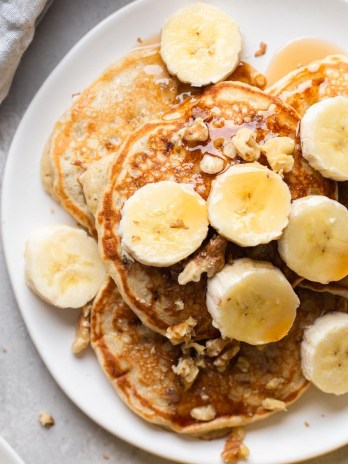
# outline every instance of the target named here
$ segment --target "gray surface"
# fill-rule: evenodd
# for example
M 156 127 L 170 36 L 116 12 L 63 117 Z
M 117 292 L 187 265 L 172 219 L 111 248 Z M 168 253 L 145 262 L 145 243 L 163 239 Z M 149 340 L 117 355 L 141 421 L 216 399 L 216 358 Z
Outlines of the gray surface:
M 168 461 L 156 458 L 124 443 L 106 432 L 92 422 L 74 406 L 54 382 L 41 360 L 27 333 L 12 293 L 1 249 L 0 267 L 0 433 L 17 451 L 28 464 L 91 464 L 108 462 L 112 463 L 143 464 L 168 464 Z M 11 92 L 0 108 L 0 168 L 3 173 L 7 151 L 17 126 L 26 108 L 46 77 L 72 46 L 90 29 L 105 17 L 128 2 L 124 0 L 56 0 L 39 26 L 34 41 L 25 55 L 18 70 Z M 310 462 L 318 464 L 348 464 L 348 446 L 332 455 Z M 47 409 L 55 418 L 57 424 L 49 430 L 43 429 L 37 421 L 38 414 L 41 409 Z M 20 228 L 20 217 L 17 224 Z

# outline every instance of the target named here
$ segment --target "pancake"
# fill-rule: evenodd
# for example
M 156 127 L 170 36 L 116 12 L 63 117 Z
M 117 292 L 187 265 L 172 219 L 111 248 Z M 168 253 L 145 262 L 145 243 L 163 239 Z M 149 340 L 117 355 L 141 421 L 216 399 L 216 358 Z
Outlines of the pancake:
M 208 152 L 221 157 L 221 140 L 229 140 L 242 126 L 256 130 L 259 143 L 273 136 L 289 136 L 295 140 L 299 118 L 296 112 L 278 99 L 250 86 L 239 83 L 225 82 L 209 87 L 201 97 L 192 98 L 165 114 L 162 119 L 146 124 L 128 138 L 108 172 L 106 187 L 98 208 L 96 225 L 98 232 L 100 253 L 109 273 L 116 283 L 125 301 L 136 313 L 145 325 L 164 335 L 168 327 L 181 323 L 191 317 L 197 321 L 195 339 L 212 337 L 211 319 L 205 304 L 206 276 L 202 277 L 199 283 L 191 282 L 180 287 L 177 278 L 187 261 L 179 263 L 169 268 L 158 268 L 146 266 L 130 259 L 122 253 L 119 236 L 117 232 L 121 217 L 121 210 L 126 200 L 140 188 L 148 183 L 166 180 L 173 180 L 179 183 L 190 183 L 203 198 L 208 198 L 211 183 L 215 176 L 200 171 L 199 163 L 204 153 Z M 284 179 L 290 189 L 293 199 L 315 193 L 334 197 L 336 192 L 335 183 L 315 172 L 302 157 L 300 147 L 297 140 L 294 156 L 295 163 L 292 172 L 284 174 Z M 209 127 L 210 136 L 206 143 L 177 142 L 178 132 L 197 117 L 203 117 Z M 239 163 L 244 161 L 238 157 L 225 163 Z M 182 309 L 178 311 L 177 302 L 182 302 Z M 263 155 L 258 161 L 267 164 Z
M 82 189 L 78 179 L 88 165 L 109 154 L 115 154 L 128 135 L 143 123 L 159 116 L 175 102 L 180 91 L 176 80 L 170 77 L 161 59 L 158 48 L 148 47 L 134 50 L 125 58 L 110 67 L 90 86 L 75 98 L 71 107 L 55 125 L 48 149 L 44 151 L 42 166 L 42 177 L 44 186 L 79 223 L 88 229 L 91 233 L 95 233 L 93 216 L 88 209 Z
M 295 401 L 304 392 L 308 385 L 301 372 L 300 345 L 304 328 L 325 312 L 337 310 L 341 310 L 342 298 L 328 294 L 320 294 L 305 290 L 298 291 L 301 302 L 294 325 L 288 335 L 280 341 L 266 345 L 261 349 L 241 342 L 238 352 L 222 368 L 212 350 L 203 349 L 210 344 L 206 342 L 199 344 L 205 354 L 197 355 L 198 346 L 189 348 L 174 346 L 164 337 L 145 327 L 130 308 L 123 301 L 113 281 L 109 278 L 94 300 L 91 316 L 91 342 L 103 371 L 122 400 L 137 414 L 146 420 L 177 432 L 198 436 L 217 431 L 227 432 L 228 428 L 254 422 L 267 417 L 275 411 L 269 409 L 273 399 L 284 402 L 284 407 Z M 173 366 L 177 366 L 180 358 L 191 358 L 198 365 L 199 373 L 191 385 L 185 389 L 180 376 L 173 372 Z M 194 408 L 199 408 L 203 415 L 193 414 L 201 419 L 193 418 L 191 413 Z M 229 348 L 228 344 L 222 353 L 226 353 Z
M 299 68 L 288 74 L 266 90 L 272 96 L 277 96 L 282 100 L 294 108 L 299 114 L 302 117 L 310 106 L 325 98 L 341 95 L 348 96 L 348 56 L 342 55 L 332 55 L 324 59 L 315 61 L 306 66 Z
M 41 168 L 42 183 L 46 191 L 83 226 L 95 235 L 93 211 L 95 210 L 98 196 L 103 184 L 103 178 L 110 162 L 105 161 L 97 162 L 106 158 L 110 160 L 118 151 L 121 145 L 132 132 L 146 122 L 159 117 L 172 106 L 179 103 L 192 94 L 198 94 L 202 90 L 181 84 L 176 78 L 170 76 L 161 58 L 158 46 L 149 46 L 134 49 L 124 58 L 114 64 L 101 74 L 96 81 L 79 95 L 75 95 L 71 108 L 67 110 L 56 124 L 42 155 Z M 229 79 L 237 79 L 264 88 L 266 83 L 265 77 L 246 63 L 241 63 Z M 82 175 L 90 166 L 92 170 L 87 176 Z

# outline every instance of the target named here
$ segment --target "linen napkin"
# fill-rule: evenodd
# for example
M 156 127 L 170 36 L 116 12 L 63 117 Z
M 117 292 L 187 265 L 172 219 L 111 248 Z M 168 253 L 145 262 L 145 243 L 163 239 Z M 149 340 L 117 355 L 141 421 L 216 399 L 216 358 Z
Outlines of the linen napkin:
M 8 93 L 15 72 L 20 61 L 22 55 L 29 45 L 33 38 L 36 24 L 51 2 L 46 0 L 0 0 L 0 104 Z

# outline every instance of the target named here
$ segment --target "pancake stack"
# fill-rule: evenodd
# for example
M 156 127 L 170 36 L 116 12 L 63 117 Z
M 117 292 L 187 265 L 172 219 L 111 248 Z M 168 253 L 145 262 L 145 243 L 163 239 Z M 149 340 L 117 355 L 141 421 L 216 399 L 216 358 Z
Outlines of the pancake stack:
M 125 58 L 109 68 L 89 87 L 74 98 L 72 105 L 55 125 L 42 157 L 41 171 L 44 189 L 98 241 L 99 253 L 108 274 L 89 311 L 84 310 L 82 321 L 90 323 L 91 343 L 102 369 L 120 397 L 135 413 L 148 421 L 179 433 L 208 438 L 225 435 L 232 429 L 267 417 L 274 412 L 283 411 L 300 396 L 309 384 L 303 374 L 301 364 L 301 343 L 305 329 L 326 313 L 346 312 L 347 286 L 345 280 L 333 283 L 313 282 L 290 269 L 280 255 L 275 240 L 255 246 L 241 246 L 210 226 L 206 237 L 196 251 L 168 266 L 146 264 L 135 258 L 123 245 L 122 222 L 126 203 L 145 186 L 162 182 L 190 185 L 203 200 L 207 200 L 216 179 L 233 168 L 255 163 L 259 169 L 273 170 L 264 148 L 271 139 L 285 137 L 293 142 L 292 167 L 278 172 L 289 191 L 292 202 L 308 196 L 323 196 L 342 203 L 347 196 L 345 183 L 340 183 L 340 197 L 335 181 L 320 174 L 303 156 L 299 130 L 301 119 L 311 106 L 328 97 L 348 96 L 348 59 L 343 56 L 332 56 L 294 71 L 265 91 L 265 77 L 245 63 L 241 63 L 224 81 L 202 88 L 193 87 L 169 73 L 157 46 L 135 48 Z M 239 339 L 223 338 L 206 300 L 207 287 L 216 274 L 241 259 L 270 263 L 281 271 L 296 292 L 299 303 L 293 325 L 286 335 L 266 344 L 251 344 Z M 249 161 L 238 152 L 228 156 L 226 147 L 242 130 L 252 132 L 261 151 L 257 159 Z M 202 158 L 219 159 L 220 167 L 217 173 L 202 169 Z M 206 130 L 206 136 L 185 137 L 188 129 L 196 124 Z M 225 454 L 225 461 L 244 456 L 241 443 L 234 456 Z

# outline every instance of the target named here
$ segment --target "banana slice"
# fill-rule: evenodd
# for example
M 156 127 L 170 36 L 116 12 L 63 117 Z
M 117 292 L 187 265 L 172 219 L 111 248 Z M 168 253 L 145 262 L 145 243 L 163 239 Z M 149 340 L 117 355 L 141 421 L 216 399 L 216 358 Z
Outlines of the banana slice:
M 324 284 L 342 279 L 348 275 L 348 210 L 341 204 L 324 196 L 314 195 L 298 199 L 293 202 L 289 219 L 289 224 L 278 243 L 278 249 L 281 256 L 289 268 L 306 279 Z
M 160 267 L 169 266 L 185 258 L 198 249 L 208 233 L 208 223 L 206 203 L 200 195 L 194 191 L 192 186 L 188 184 L 181 184 L 171 181 L 164 181 L 156 183 L 148 184 L 141 188 L 131 197 L 127 200 L 123 208 L 119 232 L 122 239 L 122 248 L 136 260 L 146 265 Z
M 283 230 L 287 225 L 291 206 L 291 195 L 287 185 L 278 174 L 256 162 L 232 166 L 213 181 L 211 190 L 208 200 L 208 212 L 211 225 L 223 236 L 241 246 L 254 246 L 267 243 L 280 237 Z
M 161 56 L 169 71 L 178 77 L 180 81 L 199 87 L 218 82 L 224 79 L 234 71 L 238 64 L 242 46 L 242 42 L 237 23 L 230 18 L 221 10 L 211 5 L 203 3 L 196 3 L 179 10 L 168 19 L 163 28 L 161 38 Z
M 27 285 L 46 302 L 61 308 L 78 308 L 83 306 L 95 296 L 105 278 L 105 270 L 98 253 L 98 248 L 94 239 L 88 236 L 84 230 L 64 225 L 52 225 L 39 228 L 33 231 L 26 243 L 25 252 L 25 269 Z
M 348 314 L 337 312 L 332 312 L 317 319 L 314 324 L 306 329 L 301 346 L 301 357 L 302 369 L 304 376 L 320 389 L 324 392 L 340 395 L 348 392 Z
M 244 258 L 235 261 L 232 265 L 226 265 L 224 269 L 208 280 L 207 291 L 207 307 L 213 319 L 213 325 L 218 328 L 223 336 L 256 345 L 274 342 L 284 337 L 289 331 L 296 317 L 296 310 L 300 302 L 292 287 L 280 270 L 274 267 L 271 263 Z
M 303 155 L 314 169 L 318 170 L 323 176 L 339 181 L 348 180 L 348 97 L 338 96 L 323 100 L 311 106 L 305 114 L 301 122 L 301 127 L 300 131 Z

